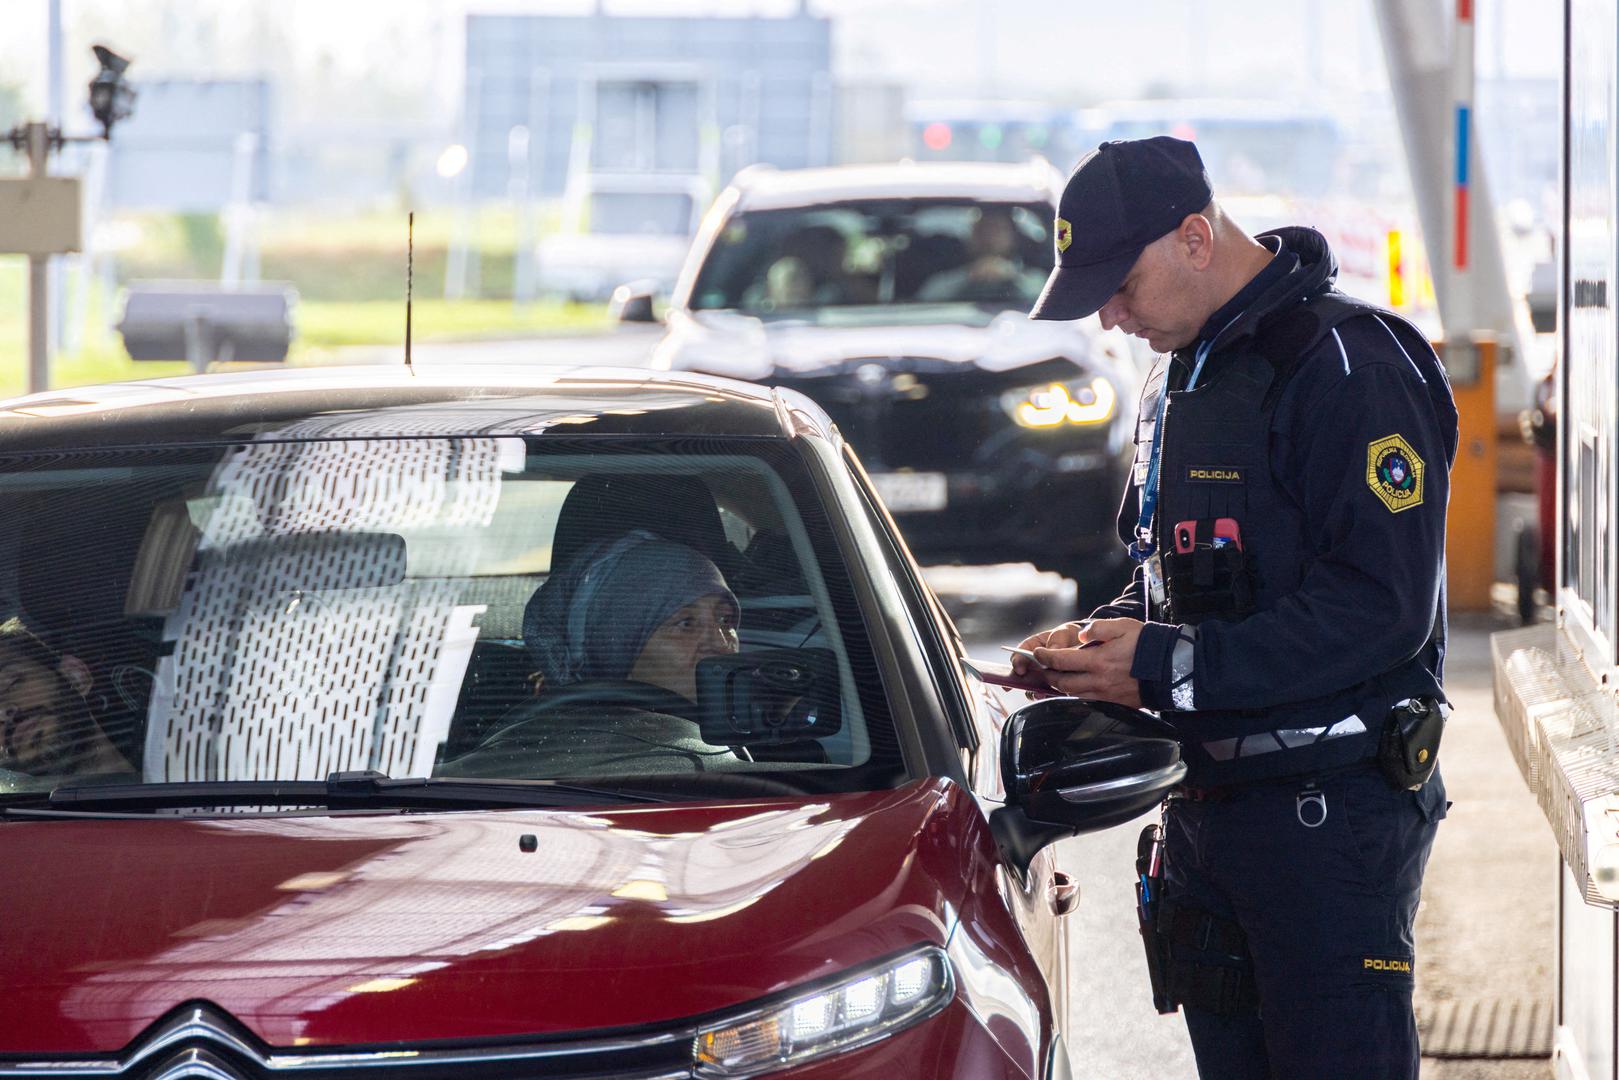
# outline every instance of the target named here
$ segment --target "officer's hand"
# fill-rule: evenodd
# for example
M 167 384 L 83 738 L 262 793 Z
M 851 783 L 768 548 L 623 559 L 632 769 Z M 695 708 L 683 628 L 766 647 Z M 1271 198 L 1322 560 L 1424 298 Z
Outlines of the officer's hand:
M 1088 623 L 1083 620 L 1069 623 L 1031 635 L 1019 643 L 1019 648 L 1030 650 L 1041 648 L 1071 648 L 1079 643 L 1082 630 Z M 1013 671 L 1020 675 L 1026 674 L 1034 665 L 1025 657 L 1013 654 L 1010 661 Z
M 1090 699 L 1110 701 L 1135 708 L 1141 707 L 1140 684 L 1130 673 L 1137 642 L 1143 623 L 1133 619 L 1098 619 L 1078 633 L 1079 643 L 1069 647 L 1046 644 L 1033 648 L 1036 659 L 1048 667 L 1043 673 L 1049 685 L 1064 694 Z

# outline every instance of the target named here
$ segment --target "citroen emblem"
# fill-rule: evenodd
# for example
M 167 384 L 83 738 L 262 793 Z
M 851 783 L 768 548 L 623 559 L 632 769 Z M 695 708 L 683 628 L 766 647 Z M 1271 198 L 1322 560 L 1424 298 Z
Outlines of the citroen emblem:
M 204 1049 L 187 1049 L 163 1064 L 151 1073 L 152 1080 L 189 1080 L 194 1077 L 203 1080 L 245 1080 L 244 1076 L 218 1057 Z

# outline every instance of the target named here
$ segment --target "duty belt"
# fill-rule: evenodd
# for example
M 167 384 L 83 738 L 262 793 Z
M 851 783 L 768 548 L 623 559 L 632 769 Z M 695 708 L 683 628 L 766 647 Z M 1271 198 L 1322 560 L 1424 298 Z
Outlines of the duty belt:
M 1248 735 L 1205 741 L 1198 745 L 1214 761 L 1230 761 L 1241 758 L 1249 758 L 1282 750 L 1291 750 L 1311 747 L 1330 740 L 1346 736 L 1365 734 L 1369 729 L 1357 714 L 1331 724 L 1306 728 L 1289 728 L 1264 731 Z

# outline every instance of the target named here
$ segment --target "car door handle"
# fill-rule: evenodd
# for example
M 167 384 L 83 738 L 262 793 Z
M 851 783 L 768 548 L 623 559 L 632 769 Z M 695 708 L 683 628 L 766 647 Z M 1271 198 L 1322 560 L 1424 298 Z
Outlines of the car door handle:
M 1054 871 L 1047 890 L 1049 903 L 1054 914 L 1058 916 L 1065 916 L 1077 909 L 1080 898 L 1080 886 L 1071 876 L 1061 871 Z

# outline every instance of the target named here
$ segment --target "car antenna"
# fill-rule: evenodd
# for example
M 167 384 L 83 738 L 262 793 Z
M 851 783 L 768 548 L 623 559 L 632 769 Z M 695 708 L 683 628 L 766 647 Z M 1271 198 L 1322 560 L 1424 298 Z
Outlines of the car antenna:
M 412 329 L 413 246 L 413 233 L 414 211 L 408 213 L 407 234 L 407 289 L 404 352 L 405 364 L 414 377 L 414 371 L 411 355 Z

